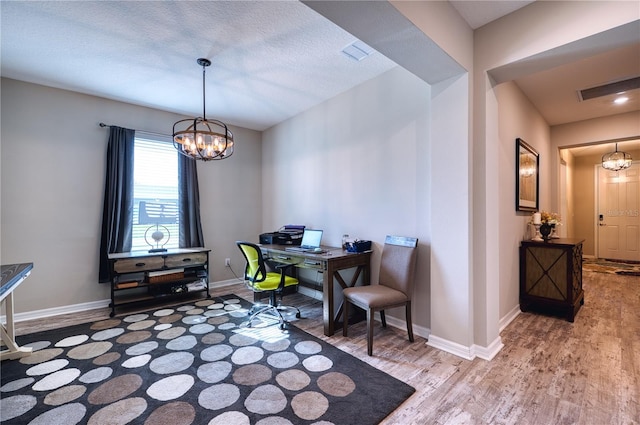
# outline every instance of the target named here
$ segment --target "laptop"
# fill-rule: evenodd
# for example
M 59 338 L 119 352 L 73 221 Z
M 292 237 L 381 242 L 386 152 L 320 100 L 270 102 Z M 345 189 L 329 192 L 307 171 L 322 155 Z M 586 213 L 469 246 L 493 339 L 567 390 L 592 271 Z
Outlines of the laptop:
M 311 252 L 320 247 L 321 240 L 323 232 L 322 230 L 305 229 L 303 232 L 303 235 L 300 246 L 290 247 L 285 248 L 286 251 L 301 252 Z

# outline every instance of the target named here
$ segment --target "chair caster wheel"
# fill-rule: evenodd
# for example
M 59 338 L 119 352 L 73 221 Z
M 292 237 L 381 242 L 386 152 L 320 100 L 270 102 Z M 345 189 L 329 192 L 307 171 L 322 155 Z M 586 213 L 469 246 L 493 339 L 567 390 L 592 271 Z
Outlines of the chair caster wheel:
M 300 317 L 301 319 L 301 314 L 302 313 L 298 312 L 295 317 L 299 319 Z
M 280 330 L 284 330 L 286 329 L 286 325 L 283 323 L 279 325 Z

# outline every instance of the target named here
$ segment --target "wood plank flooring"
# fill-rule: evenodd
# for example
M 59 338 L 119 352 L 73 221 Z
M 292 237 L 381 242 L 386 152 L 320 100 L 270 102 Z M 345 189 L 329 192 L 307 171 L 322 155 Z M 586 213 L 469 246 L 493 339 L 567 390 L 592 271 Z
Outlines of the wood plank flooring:
M 341 332 L 330 338 L 323 335 L 321 302 L 298 294 L 285 296 L 285 304 L 294 304 L 301 308 L 303 317 L 295 325 L 318 337 L 415 387 L 417 392 L 381 423 L 386 424 L 498 424 L 541 425 L 548 424 L 621 425 L 640 424 L 640 277 L 616 275 L 584 271 L 585 304 L 572 324 L 560 318 L 527 313 L 520 314 L 501 334 L 505 348 L 490 362 L 478 359 L 469 361 L 427 346 L 423 338 L 417 337 L 414 343 L 408 343 L 405 330 L 376 326 L 373 358 L 366 355 L 366 329 L 364 321 L 351 326 L 348 338 L 341 337 Z M 107 318 L 110 311 L 103 309 L 84 313 L 16 323 L 17 334 L 22 334 Z M 212 290 L 213 296 L 232 293 L 252 301 L 252 294 L 240 283 Z

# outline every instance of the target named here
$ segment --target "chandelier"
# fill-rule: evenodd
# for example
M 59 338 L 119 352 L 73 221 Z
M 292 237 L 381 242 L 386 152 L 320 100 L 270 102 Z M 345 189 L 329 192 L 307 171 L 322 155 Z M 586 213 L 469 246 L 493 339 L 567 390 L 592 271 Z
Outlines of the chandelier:
M 234 142 L 232 133 L 223 122 L 213 119 L 206 119 L 205 96 L 205 81 L 206 67 L 211 66 L 211 61 L 205 58 L 198 58 L 197 63 L 202 66 L 203 75 L 202 79 L 203 103 L 203 112 L 202 117 L 181 120 L 176 122 L 173 127 L 173 142 L 176 149 L 182 154 L 197 160 L 205 161 L 226 159 L 232 155 L 234 150 Z
M 616 142 L 615 147 L 615 151 L 606 154 L 602 156 L 602 167 L 607 170 L 616 171 L 628 168 L 632 165 L 632 160 L 631 155 L 627 153 L 622 151 L 618 151 L 617 144 Z

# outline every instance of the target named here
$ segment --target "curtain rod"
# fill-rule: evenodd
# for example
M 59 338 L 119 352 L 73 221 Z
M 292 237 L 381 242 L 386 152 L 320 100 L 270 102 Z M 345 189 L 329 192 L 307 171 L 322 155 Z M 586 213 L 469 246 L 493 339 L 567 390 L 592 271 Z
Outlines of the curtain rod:
M 142 130 L 135 130 L 134 128 L 134 131 L 150 135 L 160 136 L 172 138 L 172 134 L 167 134 Z M 100 121 L 99 126 L 102 127 L 111 127 L 115 125 L 106 124 Z

